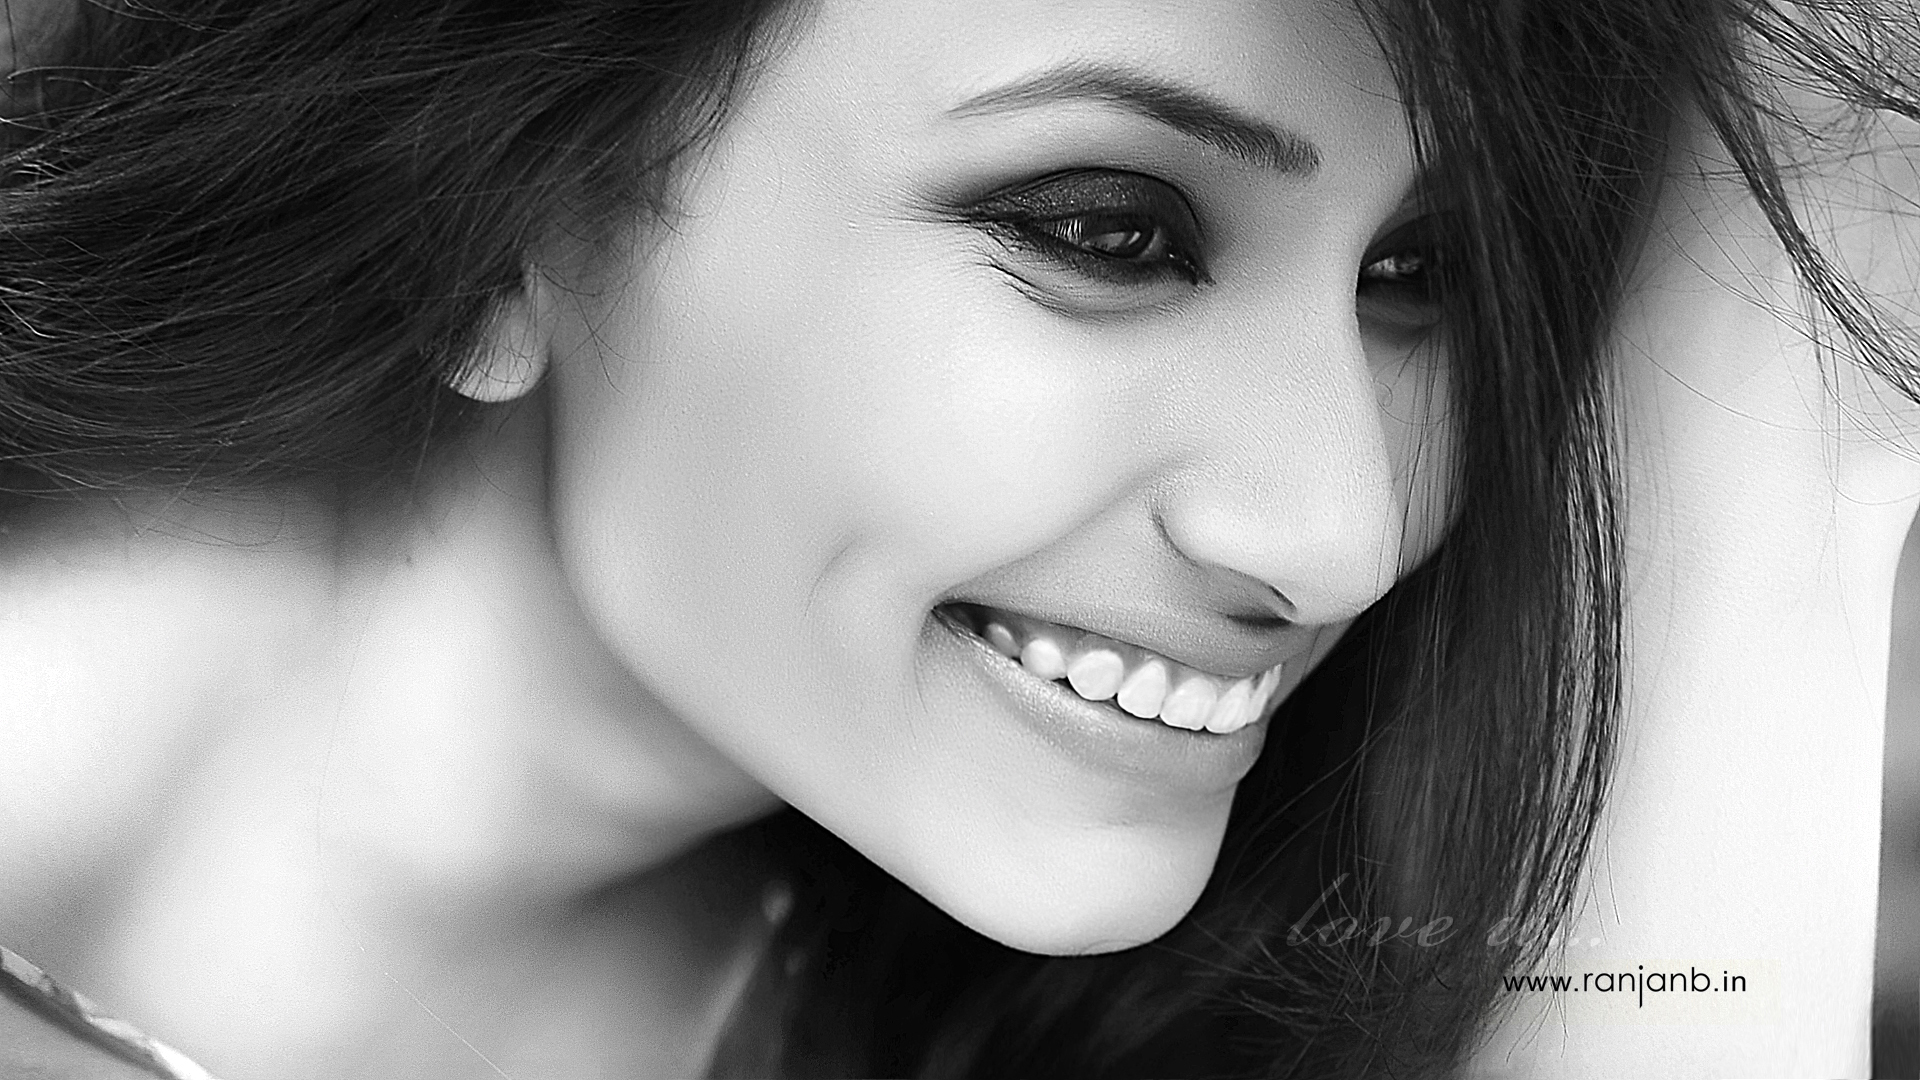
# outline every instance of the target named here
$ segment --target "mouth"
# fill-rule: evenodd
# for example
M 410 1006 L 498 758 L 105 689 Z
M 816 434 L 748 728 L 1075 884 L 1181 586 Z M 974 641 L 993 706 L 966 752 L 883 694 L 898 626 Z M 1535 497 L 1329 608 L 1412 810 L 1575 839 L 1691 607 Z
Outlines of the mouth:
M 1107 705 L 1117 717 L 1160 725 L 1204 736 L 1227 736 L 1267 719 L 1274 707 L 1285 664 L 1277 664 L 1257 675 L 1235 678 L 1195 669 L 1138 646 L 1083 630 L 973 603 L 955 602 L 936 607 L 933 614 L 953 631 L 977 639 L 1005 661 L 1036 680 L 1064 688 L 1087 702 Z

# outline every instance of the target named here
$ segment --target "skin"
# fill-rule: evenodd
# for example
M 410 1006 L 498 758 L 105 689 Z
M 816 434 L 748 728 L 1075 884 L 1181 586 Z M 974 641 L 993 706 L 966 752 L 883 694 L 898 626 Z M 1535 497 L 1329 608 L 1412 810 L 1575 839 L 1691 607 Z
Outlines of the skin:
M 1725 154 L 1696 116 L 1679 126 L 1672 169 L 1618 333 L 1622 414 L 1627 451 L 1628 711 L 1612 805 L 1589 871 L 1588 900 L 1552 973 L 1696 969 L 1746 975 L 1748 991 L 1724 996 L 1581 994 L 1516 996 L 1468 1072 L 1473 1077 L 1729 1076 L 1868 1076 L 1883 742 L 1894 575 L 1920 499 L 1920 409 L 1843 353 L 1820 354 L 1811 344 L 1789 264 L 1750 197 L 1726 177 Z M 1911 317 L 1918 245 L 1911 205 L 1920 192 L 1920 128 L 1884 115 L 1866 127 L 1854 154 L 1803 146 L 1793 197 L 1827 251 L 1895 316 Z M 1788 100 L 1815 125 L 1842 114 L 1832 101 L 1794 90 Z
M 0 786 L 0 938 L 225 1075 L 254 1076 L 688 1075 L 705 1059 L 757 933 L 759 876 L 713 836 L 786 803 L 800 807 L 967 924 L 1023 950 L 1079 954 L 1151 940 L 1187 911 L 1212 869 L 1238 772 L 1173 783 L 1055 740 L 988 684 L 930 612 L 955 598 L 1142 634 L 1229 667 L 1289 657 L 1288 689 L 1442 532 L 1447 445 L 1440 360 L 1419 346 L 1417 306 L 1355 285 L 1380 236 L 1413 214 L 1409 143 L 1384 62 L 1346 4 L 824 2 L 792 27 L 711 147 L 688 168 L 669 227 L 637 222 L 585 245 L 556 236 L 524 289 L 507 300 L 459 390 L 500 406 L 402 507 L 346 509 L 304 496 L 131 498 L 23 524 L 0 540 L 0 721 L 9 749 Z M 1117 282 L 956 213 L 967 199 L 1072 168 L 1147 175 L 1177 190 L 1200 220 L 1207 285 L 1170 275 Z M 1121 105 L 1082 98 L 955 114 L 968 98 L 1071 60 L 1183 85 L 1318 145 L 1312 176 L 1252 165 Z

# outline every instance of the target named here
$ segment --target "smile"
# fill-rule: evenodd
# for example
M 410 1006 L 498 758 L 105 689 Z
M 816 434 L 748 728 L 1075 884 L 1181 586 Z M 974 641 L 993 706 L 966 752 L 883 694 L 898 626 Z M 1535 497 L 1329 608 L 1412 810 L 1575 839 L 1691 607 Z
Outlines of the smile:
M 1279 663 L 1256 676 L 1231 678 L 1194 669 L 1138 646 L 1113 640 L 1090 632 L 976 604 L 958 603 L 942 607 L 960 627 L 983 640 L 995 651 L 1041 681 L 1064 682 L 1077 695 L 1090 702 L 1110 702 L 1129 715 L 1189 731 L 1228 735 L 1267 717 L 1285 666 Z

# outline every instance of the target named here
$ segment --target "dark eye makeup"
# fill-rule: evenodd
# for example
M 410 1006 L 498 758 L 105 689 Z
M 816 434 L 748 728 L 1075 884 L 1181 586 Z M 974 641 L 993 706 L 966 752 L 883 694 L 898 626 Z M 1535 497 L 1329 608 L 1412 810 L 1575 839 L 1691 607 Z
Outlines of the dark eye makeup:
M 1204 240 L 1197 215 L 1185 195 L 1168 183 L 1143 174 L 1120 170 L 1092 169 L 1056 173 L 993 192 L 959 212 L 964 220 L 989 228 L 1011 247 L 1046 258 L 1075 273 L 1116 285 L 1147 284 L 1175 279 L 1196 287 L 1210 282 L 1202 256 Z
M 1212 283 L 1206 264 L 1207 239 L 1192 203 L 1178 187 L 1152 176 L 1122 169 L 1088 168 L 1055 172 L 992 191 L 946 213 L 988 231 L 1011 250 L 1044 264 L 1038 274 L 1026 266 L 1002 267 L 1048 304 L 1061 303 L 1063 309 L 1118 310 L 1138 306 L 1143 288 L 1162 301 Z M 1423 331 L 1440 323 L 1442 286 L 1455 261 L 1445 256 L 1445 223 L 1437 213 L 1424 213 L 1386 231 L 1364 254 L 1355 278 L 1356 301 L 1363 319 L 1395 331 Z

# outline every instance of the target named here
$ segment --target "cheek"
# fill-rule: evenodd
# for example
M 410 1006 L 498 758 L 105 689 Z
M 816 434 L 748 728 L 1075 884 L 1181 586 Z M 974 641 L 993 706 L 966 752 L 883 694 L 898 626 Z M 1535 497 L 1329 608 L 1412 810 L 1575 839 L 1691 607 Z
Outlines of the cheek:
M 1109 422 L 1091 346 L 976 266 L 901 224 L 870 228 L 860 238 L 816 238 L 808 250 L 819 269 L 793 274 L 791 260 L 763 247 L 758 260 L 702 262 L 694 251 L 619 313 L 602 337 L 612 347 L 598 363 L 619 390 L 580 419 L 618 442 L 624 471 L 661 498 L 676 499 L 673 527 L 700 558 L 730 548 L 771 570 L 811 581 L 851 556 L 890 564 L 890 591 L 932 602 L 942 590 L 1049 543 L 1107 502 L 1129 468 L 1113 451 L 1128 439 Z M 714 236 L 698 250 L 752 250 Z
M 735 672 L 730 692 L 683 694 L 686 718 L 806 787 L 822 782 L 819 773 L 772 760 L 812 736 L 750 742 L 739 727 L 805 723 L 790 704 L 811 696 L 883 729 L 909 687 L 887 677 L 908 670 L 921 622 L 944 590 L 1052 541 L 1100 505 L 1124 471 L 1091 406 L 1099 389 L 1017 318 L 989 275 L 956 273 L 966 260 L 928 257 L 928 244 L 901 235 L 861 241 L 822 230 L 804 245 L 811 258 L 729 232 L 735 221 L 715 214 L 712 235 L 694 235 L 657 255 L 605 313 L 580 352 L 555 366 L 555 502 L 563 543 L 584 599 L 644 677 L 699 687 Z
M 976 928 L 1027 948 L 1056 952 L 1133 943 L 1164 930 L 1202 886 L 1229 807 L 1230 792 L 1173 805 L 1160 792 L 1089 775 L 1008 721 L 966 681 L 927 658 L 927 611 L 945 591 L 1054 542 L 1103 509 L 1140 474 L 1136 437 L 1107 406 L 1115 366 L 1085 331 L 1063 327 L 968 259 L 928 257 L 926 245 L 892 239 L 869 257 L 841 251 L 830 271 L 798 276 L 784 259 L 737 261 L 703 253 L 755 250 L 718 236 L 667 254 L 600 319 L 582 351 L 554 367 L 554 505 L 560 546 L 575 588 L 604 636 L 680 721 L 749 774 Z

